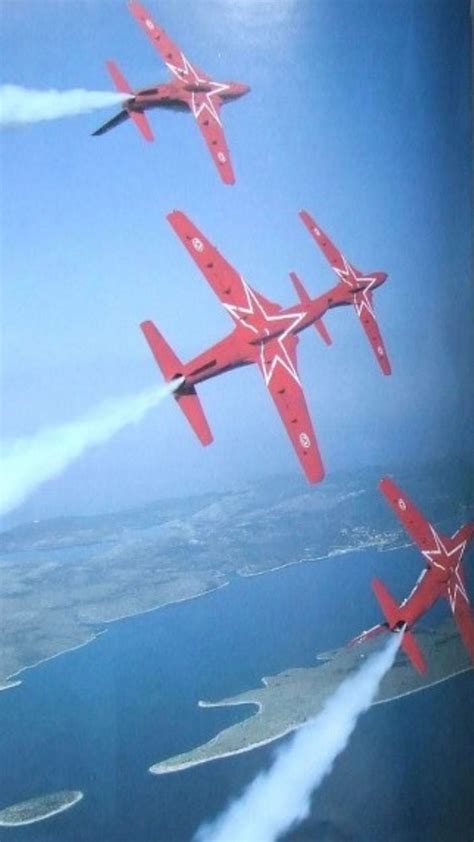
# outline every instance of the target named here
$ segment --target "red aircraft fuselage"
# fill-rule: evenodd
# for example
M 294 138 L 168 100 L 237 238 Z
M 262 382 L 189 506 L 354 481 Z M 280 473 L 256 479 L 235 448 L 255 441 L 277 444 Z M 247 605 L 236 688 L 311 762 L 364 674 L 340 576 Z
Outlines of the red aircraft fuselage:
M 146 88 L 133 91 L 131 96 L 124 101 L 123 105 L 128 111 L 143 112 L 150 109 L 160 108 L 185 111 L 190 109 L 196 118 L 202 111 L 211 110 L 214 116 L 214 98 L 218 97 L 219 104 L 225 104 L 244 95 L 251 89 L 245 84 L 236 82 L 216 83 L 207 81 L 191 83 L 177 79 L 169 82 L 161 83 Z
M 221 340 L 185 364 L 175 376 L 185 376 L 185 385 L 193 386 L 227 371 L 257 362 L 265 352 L 265 346 L 274 340 L 279 340 L 284 343 L 283 347 L 288 352 L 298 344 L 297 335 L 323 317 L 329 309 L 346 305 L 353 305 L 356 292 L 363 291 L 366 284 L 362 283 L 355 289 L 350 290 L 342 281 L 326 293 L 309 301 L 303 309 L 301 304 L 295 305 L 274 315 L 267 315 L 260 306 L 261 316 L 257 321 L 254 314 L 251 321 L 241 317 L 235 329 Z M 370 289 L 375 289 L 386 280 L 387 274 L 377 271 L 376 278 Z

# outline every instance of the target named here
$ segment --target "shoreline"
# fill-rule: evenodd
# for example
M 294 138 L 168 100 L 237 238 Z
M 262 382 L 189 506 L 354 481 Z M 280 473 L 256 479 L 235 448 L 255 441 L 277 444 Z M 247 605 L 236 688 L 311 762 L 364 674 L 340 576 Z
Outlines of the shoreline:
M 53 816 L 66 811 L 81 801 L 84 797 L 84 793 L 81 791 L 75 791 L 73 800 L 56 808 L 55 808 L 44 814 L 33 818 L 16 821 L 2 820 L 0 810 L 0 827 L 19 827 L 34 824 L 52 817 Z M 9 808 L 3 808 L 6 809 L 12 809 L 17 806 L 28 803 L 29 802 L 20 802 L 20 803 Z
M 50 655 L 20 669 L 5 678 L 6 684 L 0 684 L 0 692 L 22 685 L 22 680 L 15 680 L 10 683 L 11 679 L 16 679 L 17 676 L 29 670 L 35 669 L 42 664 L 61 656 L 70 653 L 86 646 L 92 643 L 107 632 L 109 628 L 103 628 L 93 634 L 86 640 L 73 646 Z M 199 598 L 227 586 L 231 582 L 229 580 L 214 587 L 188 597 L 182 597 L 175 600 L 171 600 L 144 610 L 122 615 L 101 622 L 104 626 L 141 616 L 166 607 Z
M 149 773 L 156 775 L 173 774 L 195 766 L 201 765 L 248 752 L 281 739 L 305 726 L 311 720 L 309 719 L 298 724 L 290 726 L 284 730 L 268 738 L 244 746 L 233 751 L 227 751 L 213 756 L 186 761 L 165 767 L 166 760 L 158 762 L 149 767 Z M 470 666 L 428 684 L 399 694 L 388 698 L 374 701 L 371 707 L 396 701 L 423 691 L 429 690 L 444 682 L 471 671 L 474 667 Z M 217 702 L 198 702 L 199 707 L 236 707 L 242 705 L 256 705 L 259 709 L 255 714 L 247 719 L 259 716 L 264 708 L 264 702 L 243 700 L 234 702 L 229 701 Z M 228 729 L 223 729 L 211 739 L 216 739 Z M 238 724 L 247 720 L 241 720 Z
M 244 572 L 244 568 L 237 569 L 234 575 L 247 579 L 279 571 L 292 566 L 328 560 L 335 557 L 363 551 L 378 546 L 375 544 L 368 544 L 356 547 L 331 549 L 326 555 L 305 557 L 258 571 L 252 572 Z M 90 644 L 109 629 L 104 628 L 90 636 L 87 640 L 40 659 L 32 664 L 21 667 L 13 673 L 9 674 L 0 685 L 0 692 L 20 686 L 23 682 L 16 677 L 29 670 L 34 669 L 42 664 Z M 135 611 L 98 622 L 105 626 L 128 619 L 141 616 L 161 609 L 171 605 L 175 605 L 202 597 L 229 585 L 232 577 L 227 581 L 188 597 L 181 597 L 177 599 L 172 599 L 141 611 Z M 384 550 L 383 546 L 376 551 L 383 552 L 395 551 L 413 544 L 404 544 L 400 546 L 390 547 Z

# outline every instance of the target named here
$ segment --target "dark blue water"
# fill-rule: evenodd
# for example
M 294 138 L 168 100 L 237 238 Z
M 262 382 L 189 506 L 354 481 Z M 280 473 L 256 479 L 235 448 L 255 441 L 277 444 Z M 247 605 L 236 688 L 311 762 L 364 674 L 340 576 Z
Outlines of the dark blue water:
M 108 632 L 90 645 L 46 663 L 24 674 L 21 687 L 0 694 L 1 806 L 56 789 L 81 789 L 86 797 L 77 807 L 46 822 L 18 829 L 4 829 L 1 838 L 21 842 L 171 842 L 189 839 L 202 821 L 211 818 L 272 758 L 274 746 L 166 776 L 151 776 L 147 767 L 165 757 L 189 749 L 245 715 L 244 709 L 198 709 L 197 700 L 221 698 L 258 685 L 261 677 L 293 666 L 313 664 L 316 652 L 340 645 L 378 617 L 367 586 L 373 573 L 385 576 L 397 566 L 397 553 L 355 553 L 332 560 L 290 567 L 274 573 L 245 580 L 236 578 L 229 586 L 204 597 L 109 626 Z M 313 817 L 292 835 L 295 840 L 328 840 L 471 842 L 474 837 L 474 677 L 469 674 L 409 698 L 375 708 L 361 721 L 350 747 L 314 798 Z M 409 588 L 420 567 L 416 554 L 404 550 L 405 562 L 397 573 L 400 589 Z

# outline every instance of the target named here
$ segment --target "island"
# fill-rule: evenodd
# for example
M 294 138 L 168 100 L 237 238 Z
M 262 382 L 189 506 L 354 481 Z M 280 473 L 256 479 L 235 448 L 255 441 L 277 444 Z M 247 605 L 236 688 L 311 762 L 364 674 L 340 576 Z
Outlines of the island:
M 80 791 L 70 791 L 64 790 L 29 799 L 12 805 L 0 810 L 0 826 L 9 827 L 14 827 L 32 824 L 46 819 L 71 808 L 83 798 L 83 793 Z
M 256 576 L 298 562 L 342 564 L 353 551 L 391 552 L 407 545 L 407 537 L 376 489 L 382 469 L 366 468 L 333 474 L 314 489 L 297 473 L 250 482 L 243 488 L 159 501 L 138 509 L 102 515 L 58 518 L 15 525 L 0 534 L 0 609 L 2 640 L 0 651 L 0 688 L 15 692 L 22 670 L 94 641 L 114 621 L 201 596 L 225 585 L 235 576 Z M 394 473 L 439 524 L 465 522 L 474 509 L 469 479 L 473 471 L 468 463 L 446 460 L 412 468 L 395 466 Z
M 233 697 L 214 702 L 199 702 L 200 707 L 217 707 L 243 705 L 255 706 L 257 710 L 253 715 L 221 731 L 209 741 L 186 752 L 157 762 L 149 768 L 152 774 L 167 774 L 236 754 L 246 752 L 278 739 L 297 729 L 319 713 L 327 700 L 344 679 L 357 669 L 361 661 L 380 644 L 373 639 L 362 646 L 346 647 L 318 655 L 319 665 L 290 670 L 262 679 L 262 687 L 243 692 Z M 435 630 L 420 629 L 416 635 L 427 658 L 429 670 L 421 676 L 414 670 L 403 653 L 399 651 L 394 665 L 384 678 L 374 704 L 385 703 L 426 689 L 473 668 L 452 620 L 448 619 Z

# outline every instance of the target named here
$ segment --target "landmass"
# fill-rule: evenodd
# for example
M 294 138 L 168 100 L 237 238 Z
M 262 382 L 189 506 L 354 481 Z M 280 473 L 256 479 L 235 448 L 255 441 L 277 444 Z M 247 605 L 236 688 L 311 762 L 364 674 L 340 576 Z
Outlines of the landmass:
M 406 545 L 406 537 L 376 489 L 383 469 L 374 468 L 335 474 L 313 489 L 298 474 L 268 478 L 236 490 L 161 501 L 143 508 L 100 516 L 68 517 L 18 525 L 0 534 L 0 609 L 2 640 L 0 651 L 0 689 L 16 687 L 20 671 L 93 641 L 111 622 L 199 596 L 223 586 L 236 576 L 254 576 L 299 562 L 316 562 L 328 558 L 342 562 L 347 553 L 370 548 L 375 552 L 391 551 Z M 471 466 L 452 460 L 411 469 L 397 468 L 394 472 L 401 483 L 406 481 L 412 494 L 440 525 L 449 517 L 459 525 L 473 508 Z
M 65 791 L 52 793 L 20 802 L 0 810 L 0 826 L 11 827 L 32 824 L 44 820 L 53 816 L 70 808 L 79 802 L 83 797 L 82 791 Z
M 254 705 L 259 709 L 251 716 L 221 731 L 209 741 L 188 751 L 160 761 L 149 768 L 153 774 L 167 774 L 236 754 L 249 751 L 278 739 L 297 729 L 320 712 L 326 701 L 340 684 L 378 644 L 373 641 L 358 647 L 346 647 L 319 655 L 320 664 L 314 667 L 293 669 L 262 679 L 262 686 L 216 702 L 199 702 L 200 707 L 218 707 L 242 705 Z M 435 630 L 417 630 L 417 636 L 429 664 L 427 674 L 417 674 L 403 653 L 399 653 L 394 665 L 384 678 L 374 704 L 388 702 L 426 689 L 473 668 L 452 620 L 448 619 Z

